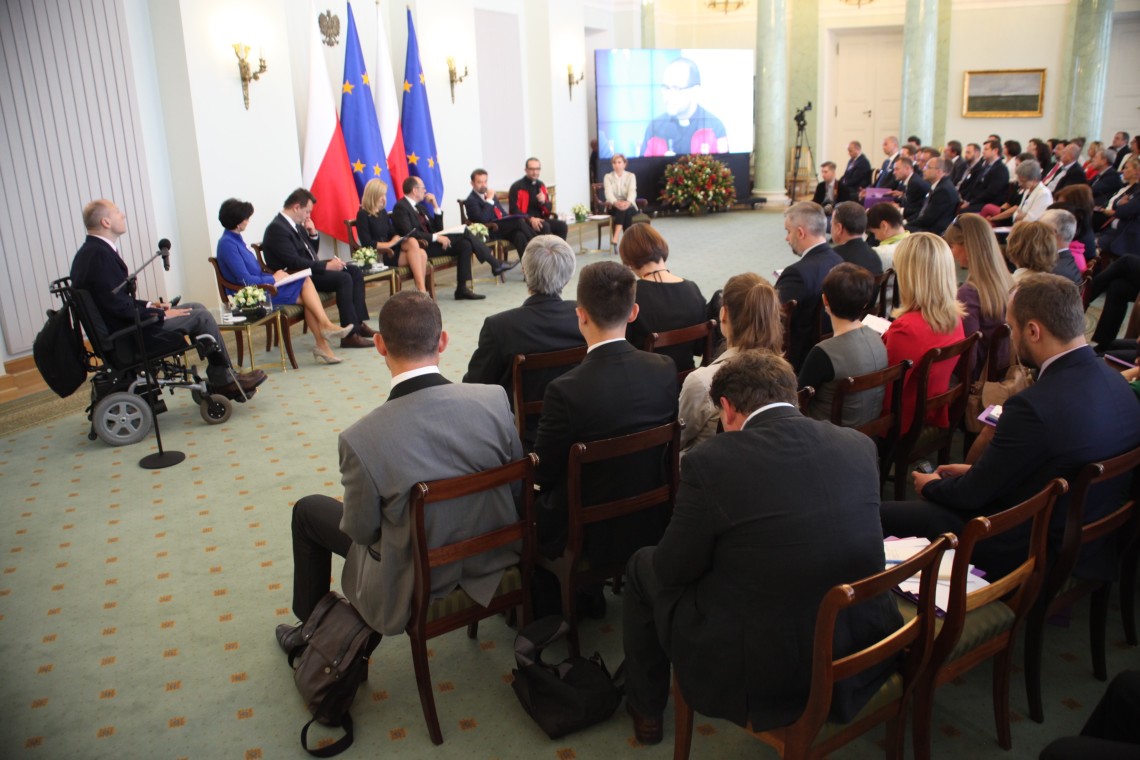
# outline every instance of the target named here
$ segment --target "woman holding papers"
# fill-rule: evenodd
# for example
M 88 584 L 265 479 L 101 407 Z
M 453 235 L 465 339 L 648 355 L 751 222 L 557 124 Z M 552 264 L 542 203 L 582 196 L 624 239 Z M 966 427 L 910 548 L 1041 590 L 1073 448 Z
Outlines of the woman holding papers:
M 627 229 L 631 226 L 633 217 L 638 213 L 637 201 L 636 175 L 625 171 L 627 162 L 624 155 L 617 153 L 611 159 L 613 171 L 605 174 L 603 180 L 605 201 L 608 212 L 613 219 L 612 242 L 614 253 L 616 253 L 623 229 Z
M 982 331 L 983 339 L 975 345 L 973 380 L 979 379 L 983 371 L 989 344 L 995 330 L 1005 322 L 1006 305 L 1013 282 L 999 248 L 995 234 L 986 220 L 977 214 L 962 214 L 948 227 L 943 236 L 957 264 L 969 271 L 965 281 L 957 290 L 957 300 L 964 305 L 966 312 L 963 318 L 963 331 L 967 335 Z M 1008 363 L 1009 350 L 1007 342 L 998 355 L 998 367 L 1005 367 Z
M 427 253 L 412 236 L 401 239 L 399 253 L 394 252 L 391 247 L 399 239 L 386 210 L 386 200 L 387 184 L 379 179 L 373 179 L 366 184 L 356 222 L 357 232 L 361 246 L 374 248 L 380 253 L 384 264 L 388 266 L 408 266 L 412 273 L 415 286 L 420 292 L 427 292 L 425 277 L 427 262 Z
M 263 272 L 255 256 L 240 235 L 245 230 L 254 210 L 251 203 L 231 198 L 222 203 L 218 217 L 225 230 L 217 245 L 216 256 L 222 276 L 229 282 L 242 285 L 272 285 L 290 276 L 285 270 L 279 270 L 271 274 Z M 316 342 L 313 352 L 314 358 L 321 364 L 336 364 L 343 361 L 334 355 L 327 339 L 343 338 L 352 331 L 352 326 L 338 327 L 329 321 L 318 294 L 308 276 L 280 285 L 274 298 L 275 305 L 302 304 L 305 320 Z

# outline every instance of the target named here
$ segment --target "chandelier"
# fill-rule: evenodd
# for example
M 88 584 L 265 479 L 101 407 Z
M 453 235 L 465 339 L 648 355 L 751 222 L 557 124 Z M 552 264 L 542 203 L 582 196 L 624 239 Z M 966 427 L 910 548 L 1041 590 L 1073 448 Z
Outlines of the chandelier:
M 745 0 L 708 0 L 707 5 L 708 9 L 722 11 L 726 14 L 730 11 L 735 11 L 740 9 L 746 4 Z M 862 0 L 866 2 L 870 0 Z
M 875 0 L 840 0 L 845 4 L 854 6 L 860 9 L 862 5 L 867 5 L 871 4 Z

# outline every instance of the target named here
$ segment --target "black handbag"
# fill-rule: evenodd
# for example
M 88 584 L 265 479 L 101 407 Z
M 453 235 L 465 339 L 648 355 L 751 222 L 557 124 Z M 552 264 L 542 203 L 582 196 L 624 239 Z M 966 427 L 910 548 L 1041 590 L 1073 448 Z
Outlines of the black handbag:
M 589 658 L 570 657 L 557 664 L 549 664 L 542 661 L 542 651 L 551 644 L 564 638 L 570 627 L 560 616 L 548 616 L 532 623 L 518 632 L 514 647 L 518 668 L 514 670 L 512 686 L 522 706 L 552 740 L 606 720 L 615 712 L 623 695 L 623 688 L 617 683 L 622 669 L 612 677 L 598 652 Z

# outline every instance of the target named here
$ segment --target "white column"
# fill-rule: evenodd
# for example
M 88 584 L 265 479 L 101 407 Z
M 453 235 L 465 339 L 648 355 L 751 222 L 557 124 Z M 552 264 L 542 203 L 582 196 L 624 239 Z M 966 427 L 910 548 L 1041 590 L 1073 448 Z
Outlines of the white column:
M 755 175 L 753 197 L 765 199 L 769 207 L 787 203 L 786 186 L 788 114 L 788 88 L 787 75 L 788 59 L 787 0 L 758 0 L 757 16 L 755 76 L 755 95 L 757 107 L 757 118 L 755 126 Z

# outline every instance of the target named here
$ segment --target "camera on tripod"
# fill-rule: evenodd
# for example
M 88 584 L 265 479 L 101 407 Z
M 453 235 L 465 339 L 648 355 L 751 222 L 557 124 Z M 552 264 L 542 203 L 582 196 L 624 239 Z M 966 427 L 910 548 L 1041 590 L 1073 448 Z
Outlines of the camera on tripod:
M 806 106 L 796 111 L 794 118 L 796 124 L 799 129 L 804 129 L 806 126 L 806 120 L 805 113 L 812 111 L 812 102 L 809 100 Z

